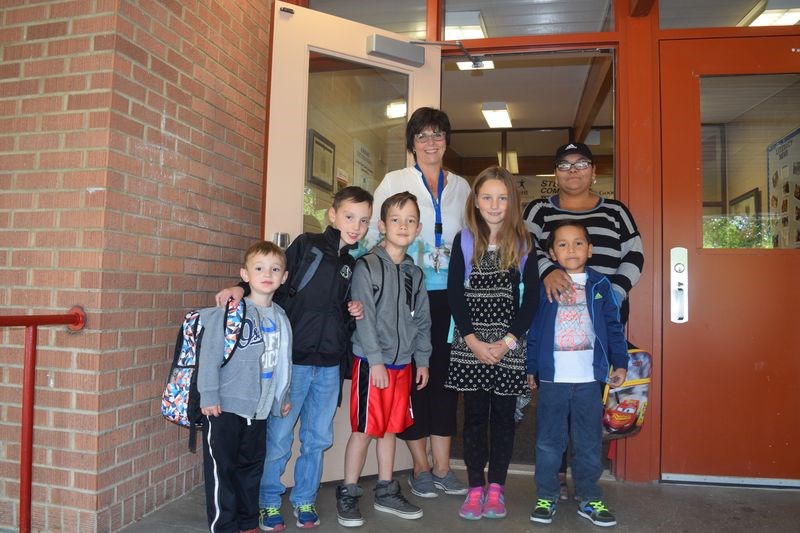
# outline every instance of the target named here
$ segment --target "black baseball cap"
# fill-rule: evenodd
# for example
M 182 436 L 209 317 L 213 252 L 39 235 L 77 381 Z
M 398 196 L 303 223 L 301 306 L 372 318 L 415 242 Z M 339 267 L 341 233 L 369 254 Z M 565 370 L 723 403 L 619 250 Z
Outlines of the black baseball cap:
M 566 156 L 572 154 L 579 154 L 591 161 L 593 157 L 592 153 L 588 146 L 582 143 L 572 142 L 559 147 L 556 152 L 554 162 L 556 164 Z

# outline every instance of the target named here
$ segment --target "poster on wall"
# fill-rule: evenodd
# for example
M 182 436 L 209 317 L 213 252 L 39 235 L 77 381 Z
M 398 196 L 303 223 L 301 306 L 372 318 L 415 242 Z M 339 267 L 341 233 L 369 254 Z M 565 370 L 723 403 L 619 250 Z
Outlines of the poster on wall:
M 773 236 L 773 246 L 777 248 L 800 248 L 800 127 L 767 148 L 768 192 L 768 210 L 770 218 L 775 220 L 775 232 Z
M 555 176 L 533 176 L 517 175 L 515 178 L 519 192 L 521 204 L 523 208 L 531 201 L 541 198 L 547 198 L 558 193 L 558 188 L 555 180 Z M 614 198 L 614 181 L 612 177 L 608 176 L 597 176 L 597 180 L 590 189 L 604 198 Z
M 374 190 L 373 182 L 374 178 L 374 164 L 373 155 L 370 149 L 363 143 L 357 139 L 353 139 L 353 179 L 352 184 L 368 190 Z

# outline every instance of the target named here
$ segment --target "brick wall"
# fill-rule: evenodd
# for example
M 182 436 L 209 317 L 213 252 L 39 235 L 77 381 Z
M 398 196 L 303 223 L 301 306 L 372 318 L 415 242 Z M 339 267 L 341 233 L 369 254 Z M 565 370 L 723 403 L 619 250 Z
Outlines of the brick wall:
M 76 303 L 88 311 L 87 329 L 74 335 L 59 327 L 40 328 L 34 439 L 33 529 L 44 531 L 115 531 L 201 483 L 200 457 L 185 453 L 187 432 L 160 419 L 158 401 L 169 363 L 176 329 L 186 308 L 211 305 L 211 295 L 236 277 L 242 250 L 260 234 L 269 5 L 268 0 L 164 0 L 160 1 L 88 0 L 62 1 L 0 1 L 0 304 L 3 314 L 62 313 Z M 18 526 L 21 391 L 23 328 L 0 329 L 0 529 Z

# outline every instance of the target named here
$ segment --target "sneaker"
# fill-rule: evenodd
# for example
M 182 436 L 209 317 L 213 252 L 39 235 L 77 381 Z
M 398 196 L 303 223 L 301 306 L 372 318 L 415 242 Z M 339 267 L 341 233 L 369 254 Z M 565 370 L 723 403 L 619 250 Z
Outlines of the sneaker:
M 485 499 L 482 509 L 482 516 L 489 518 L 502 518 L 506 516 L 506 509 L 504 499 L 504 491 L 503 486 L 492 482 L 486 492 Z
M 424 471 L 415 476 L 414 477 L 413 471 L 408 477 L 408 481 L 412 494 L 424 498 L 434 498 L 438 496 L 434 488 L 433 477 L 432 473 L 428 471 Z
M 279 508 L 275 507 L 259 508 L 259 521 L 258 528 L 264 531 L 283 531 L 285 528 L 285 523 L 281 515 Z
M 549 524 L 551 523 L 553 518 L 556 513 L 556 501 L 549 499 L 539 498 L 530 516 L 531 521 L 540 523 Z
M 357 527 L 364 525 L 364 520 L 358 508 L 358 500 L 363 495 L 363 491 L 359 485 L 352 484 L 340 485 L 336 487 L 337 515 L 338 523 L 345 527 Z
M 459 517 L 469 520 L 478 520 L 484 515 L 482 514 L 484 499 L 484 487 L 471 487 L 468 491 L 464 502 L 460 508 L 459 513 Z
M 450 495 L 466 495 L 470 489 L 456 477 L 452 470 L 448 470 L 447 474 L 443 477 L 439 477 L 432 473 L 431 474 L 433 484 L 437 489 L 441 490 Z
M 605 527 L 613 526 L 617 524 L 614 516 L 605 506 L 602 501 L 597 500 L 595 501 L 585 501 L 581 503 L 578 510 L 578 514 L 582 517 L 586 518 L 594 524 L 598 526 Z
M 386 512 L 405 519 L 417 519 L 422 517 L 423 513 L 422 509 L 406 500 L 401 491 L 399 484 L 395 479 L 390 481 L 378 481 L 374 491 L 374 509 L 379 511 Z
M 320 523 L 319 517 L 313 504 L 303 504 L 298 506 L 294 510 L 294 515 L 297 519 L 296 524 L 298 528 L 312 528 L 318 526 Z

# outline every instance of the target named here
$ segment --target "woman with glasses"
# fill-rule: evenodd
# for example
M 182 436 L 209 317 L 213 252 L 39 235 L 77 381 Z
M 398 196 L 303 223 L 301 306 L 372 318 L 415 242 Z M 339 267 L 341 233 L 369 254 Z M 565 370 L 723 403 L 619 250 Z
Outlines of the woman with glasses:
M 592 254 L 587 264 L 610 280 L 614 291 L 621 303 L 621 322 L 626 325 L 629 313 L 628 294 L 640 277 L 644 260 L 642 242 L 634 220 L 629 210 L 622 202 L 604 198 L 591 190 L 591 186 L 596 182 L 596 169 L 590 149 L 585 144 L 574 142 L 557 148 L 554 163 L 556 183 L 560 192 L 550 197 L 532 201 L 525 210 L 524 216 L 527 228 L 534 235 L 538 245 L 536 250 L 539 273 L 548 301 L 566 302 L 572 298 L 573 285 L 569 276 L 548 256 L 546 242 L 552 228 L 559 220 L 579 220 L 590 234 L 592 245 Z M 560 499 L 567 500 L 566 469 L 566 452 L 559 475 L 561 484 Z
M 413 475 L 409 476 L 409 484 L 414 495 L 428 498 L 437 497 L 436 488 L 448 494 L 465 494 L 468 488 L 449 469 L 451 440 L 456 431 L 457 392 L 443 388 L 449 362 L 450 346 L 447 341 L 451 317 L 447 294 L 448 267 L 453 239 L 465 224 L 464 214 L 466 199 L 471 189 L 467 181 L 443 168 L 443 158 L 450 140 L 451 127 L 448 116 L 440 110 L 425 107 L 417 109 L 411 116 L 406 126 L 406 146 L 416 164 L 387 174 L 374 192 L 373 215 L 367 239 L 370 246 L 376 243 L 379 237 L 377 227 L 381 206 L 384 200 L 395 193 L 409 191 L 417 197 L 420 209 L 421 233 L 407 252 L 423 270 L 430 303 L 432 321 L 431 336 L 433 350 L 430 361 L 428 386 L 420 390 L 412 387 L 411 400 L 415 424 L 397 436 L 406 441 L 413 459 Z M 428 438 L 432 452 L 433 466 L 428 462 L 427 447 Z

